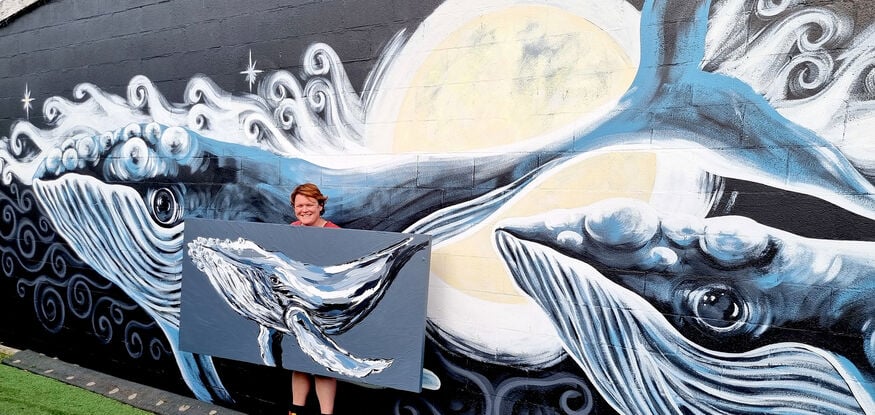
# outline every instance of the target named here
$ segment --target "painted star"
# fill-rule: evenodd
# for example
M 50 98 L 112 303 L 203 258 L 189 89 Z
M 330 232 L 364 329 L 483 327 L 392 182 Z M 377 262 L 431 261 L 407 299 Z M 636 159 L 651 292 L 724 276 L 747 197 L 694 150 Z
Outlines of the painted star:
M 249 62 L 247 70 L 239 72 L 245 75 L 246 75 L 246 80 L 249 84 L 249 89 L 251 93 L 252 87 L 256 80 L 257 74 L 258 74 L 264 71 L 260 70 L 256 70 L 255 67 L 257 61 L 252 61 L 251 50 L 249 52 Z
M 29 89 L 28 85 L 26 83 L 24 98 L 20 100 L 23 104 L 23 109 L 25 109 L 27 116 L 28 119 L 29 117 L 29 110 L 33 108 L 32 103 L 35 99 L 31 97 L 31 92 Z

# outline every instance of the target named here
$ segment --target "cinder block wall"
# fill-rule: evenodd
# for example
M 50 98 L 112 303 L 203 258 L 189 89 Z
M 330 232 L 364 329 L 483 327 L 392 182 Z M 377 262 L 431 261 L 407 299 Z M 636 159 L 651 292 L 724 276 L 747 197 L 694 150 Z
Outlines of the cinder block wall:
M 287 224 L 294 218 L 286 196 L 296 184 L 312 180 L 330 196 L 325 216 L 346 228 L 430 234 L 433 238 L 425 351 L 426 389 L 417 394 L 342 383 L 339 406 L 347 412 L 452 414 L 597 413 L 868 413 L 874 411 L 872 339 L 875 195 L 870 130 L 873 118 L 872 21 L 869 2 L 575 1 L 298 1 L 62 1 L 0 3 L 0 210 L 3 214 L 0 340 L 251 413 L 284 413 L 290 375 L 284 370 L 215 357 L 194 357 L 179 350 L 181 236 L 186 217 Z

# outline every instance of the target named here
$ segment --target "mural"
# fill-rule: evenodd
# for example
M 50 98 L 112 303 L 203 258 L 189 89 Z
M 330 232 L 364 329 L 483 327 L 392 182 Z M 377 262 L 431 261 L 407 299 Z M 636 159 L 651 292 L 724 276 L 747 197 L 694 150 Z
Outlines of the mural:
M 132 74 L 123 97 L 88 82 L 75 86 L 72 101 L 56 94 L 42 102 L 47 128 L 30 123 L 35 83 L 23 84 L 25 118 L 16 120 L 1 145 L 3 221 L 2 274 L 16 286 L 14 296 L 30 300 L 47 336 L 65 326 L 68 314 L 93 323 L 97 337 L 119 341 L 106 331 L 123 325 L 133 358 L 143 353 L 145 336 L 152 357 L 172 356 L 188 388 L 197 398 L 234 404 L 235 398 L 210 356 L 182 351 L 178 345 L 184 220 L 196 218 L 288 224 L 288 192 L 298 182 L 315 182 L 330 198 L 327 216 L 342 227 L 430 235 L 433 245 L 428 308 L 427 389 L 421 395 L 385 394 L 395 414 L 874 413 L 875 354 L 870 296 L 875 210 L 873 154 L 868 138 L 873 118 L 873 26 L 861 4 L 809 4 L 797 1 L 646 1 L 638 8 L 624 1 L 445 1 L 411 31 L 400 31 L 386 44 L 358 93 L 346 71 L 351 66 L 327 43 L 313 43 L 304 51 L 301 71 L 259 69 L 259 55 L 248 51 L 240 91 L 225 91 L 207 74 L 190 77 L 178 103 L 146 76 Z

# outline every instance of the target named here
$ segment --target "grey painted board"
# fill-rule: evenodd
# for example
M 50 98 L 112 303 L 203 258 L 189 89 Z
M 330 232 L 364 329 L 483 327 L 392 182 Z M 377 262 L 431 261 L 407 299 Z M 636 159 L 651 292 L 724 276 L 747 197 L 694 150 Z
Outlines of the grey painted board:
M 287 369 L 335 377 L 342 380 L 410 391 L 420 391 L 424 340 L 428 279 L 431 246 L 429 236 L 375 231 L 298 227 L 281 224 L 186 219 L 185 226 L 180 337 L 180 348 L 185 351 L 259 364 L 277 363 Z M 321 354 L 332 356 L 339 351 L 359 360 L 373 359 L 392 363 L 378 371 L 350 374 L 318 359 Z M 345 297 L 319 309 L 325 313 L 317 315 L 309 309 L 296 314 L 302 304 L 327 302 L 334 295 L 349 292 L 355 304 L 345 304 Z M 260 326 L 276 329 L 275 341 L 282 347 L 268 347 L 259 340 Z M 315 349 L 302 350 L 297 339 L 315 337 Z M 209 280 L 227 278 L 216 274 L 231 275 L 225 292 Z M 305 286 L 300 293 L 290 288 L 283 278 Z M 317 330 L 295 329 L 295 320 L 290 315 L 300 315 L 297 328 L 312 324 Z M 254 286 L 260 287 L 262 295 L 246 295 Z M 278 283 L 270 283 L 271 275 L 283 275 Z M 357 291 L 346 286 L 364 280 Z M 302 280 L 307 274 L 317 280 Z M 329 267 L 349 263 L 350 267 Z M 325 275 L 335 275 L 317 283 Z M 264 351 L 269 355 L 267 360 L 261 356 Z

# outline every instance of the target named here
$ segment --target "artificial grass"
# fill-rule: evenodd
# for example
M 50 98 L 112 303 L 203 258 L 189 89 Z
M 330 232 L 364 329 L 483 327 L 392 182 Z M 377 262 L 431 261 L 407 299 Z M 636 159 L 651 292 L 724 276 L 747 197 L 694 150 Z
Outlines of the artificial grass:
M 0 414 L 9 415 L 93 415 L 97 414 L 130 415 L 145 415 L 150 413 L 86 390 L 46 377 L 6 365 L 0 364 Z M 0 360 L 6 357 L 0 354 Z

